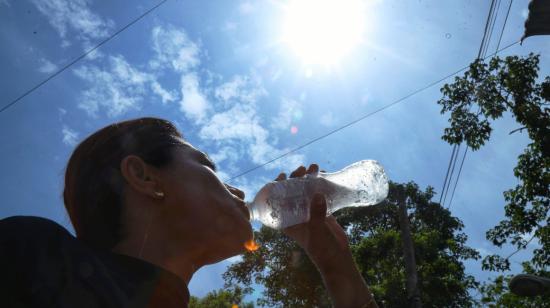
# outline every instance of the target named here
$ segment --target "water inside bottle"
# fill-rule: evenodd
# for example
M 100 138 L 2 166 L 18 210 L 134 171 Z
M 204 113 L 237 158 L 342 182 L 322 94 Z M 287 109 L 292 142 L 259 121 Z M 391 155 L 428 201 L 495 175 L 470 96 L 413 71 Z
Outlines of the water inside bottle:
M 302 178 L 293 178 L 282 181 L 268 183 L 259 191 L 254 200 L 249 206 L 254 220 L 259 220 L 265 225 L 272 228 L 278 229 L 309 221 L 310 217 L 310 202 L 316 192 L 324 194 L 327 202 L 327 214 L 333 213 L 343 207 L 372 205 L 381 202 L 386 198 L 388 191 L 388 179 L 382 167 L 376 161 L 361 161 L 347 167 L 340 172 L 332 173 L 321 173 L 317 176 L 309 176 Z
M 319 192 L 325 195 L 327 203 L 327 212 L 330 213 L 336 210 L 332 205 L 347 201 L 342 199 L 343 196 L 355 195 L 355 199 L 360 198 L 354 191 L 342 186 L 331 182 L 323 178 L 296 178 L 283 181 L 269 183 L 261 189 L 254 200 L 255 205 L 253 211 L 254 219 L 260 220 L 263 224 L 276 229 L 283 228 L 308 221 L 310 217 L 310 203 L 312 198 L 315 193 Z

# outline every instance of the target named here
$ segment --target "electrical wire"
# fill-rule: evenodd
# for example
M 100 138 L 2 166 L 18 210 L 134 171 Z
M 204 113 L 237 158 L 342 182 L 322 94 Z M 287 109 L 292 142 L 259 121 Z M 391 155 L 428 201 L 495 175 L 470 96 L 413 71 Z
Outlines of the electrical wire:
M 451 183 L 451 180 L 453 176 L 457 160 L 458 155 L 460 150 L 461 144 L 458 144 L 456 154 L 453 160 L 453 162 L 449 178 L 449 183 Z M 444 193 L 443 204 L 442 202 L 441 206 L 444 206 L 450 187 L 448 184 L 445 192 Z
M 492 31 L 491 28 L 495 27 L 494 26 L 494 20 L 496 20 L 495 7 L 496 1 L 492 0 L 490 6 L 484 29 L 481 43 L 478 51 L 477 60 L 485 58 L 485 54 Z M 453 146 L 453 152 L 449 160 L 448 168 L 446 174 L 444 182 L 442 187 L 439 204 L 443 207 L 446 200 L 447 191 L 449 190 L 449 186 L 452 182 L 452 171 L 449 177 L 449 170 L 452 164 L 454 170 L 458 153 L 455 154 L 457 147 L 456 143 Z M 453 191 L 457 188 L 455 187 Z M 440 202 L 443 200 L 443 203 Z
M 460 178 L 461 173 L 463 166 L 469 147 L 467 146 L 464 152 L 458 173 L 453 189 L 448 207 L 449 211 L 450 210 L 455 193 L 459 178 Z
M 60 74 L 76 63 L 83 59 L 90 54 L 128 28 L 143 18 L 162 5 L 169 0 L 162 0 L 154 6 L 118 30 L 108 37 L 67 64 L 58 70 L 36 85 L 29 89 L 6 105 L 0 108 L 0 113 L 1 113 L 8 109 L 39 88 Z
M 466 157 L 468 152 L 469 147 L 467 146 L 464 152 L 461 163 L 460 164 L 459 171 L 456 178 L 448 208 L 450 210 L 454 196 L 455 191 L 458 184 L 461 173 L 464 163 Z M 507 22 L 512 4 L 513 0 L 511 0 L 509 5 L 508 8 L 507 12 L 501 31 L 495 52 L 489 57 L 494 57 L 499 51 L 498 47 L 499 48 L 501 41 Z M 492 29 L 494 28 L 494 24 L 496 21 L 496 16 L 495 16 L 491 30 L 489 34 L 489 41 L 492 34 Z M 485 53 L 484 55 L 484 59 L 486 57 Z
M 331 135 L 357 123 L 375 114 L 391 107 L 445 80 L 469 68 L 469 64 L 437 80 L 430 83 L 425 86 L 414 91 L 406 95 L 395 101 L 376 110 L 361 117 L 324 134 L 290 150 L 274 158 L 244 171 L 232 177 L 227 180 L 228 183 L 240 177 L 263 167 L 286 156 L 295 152 Z M 498 52 L 505 50 L 519 43 L 519 41 L 516 41 L 500 49 Z
M 498 12 L 498 11 L 500 7 L 500 0 L 496 0 L 496 3 L 495 8 L 492 15 L 491 25 L 489 29 L 489 31 L 486 42 L 484 50 L 482 54 L 483 58 L 487 53 L 487 51 L 490 44 L 491 39 L 494 29 L 497 20 Z
M 454 144 L 451 156 L 446 173 L 442 190 L 442 192 L 440 195 L 439 204 L 441 204 L 446 186 L 449 174 L 453 159 L 455 155 L 457 146 L 458 145 Z
M 493 10 L 494 10 L 495 0 L 492 0 L 488 16 L 486 22 L 484 32 L 478 53 L 477 59 L 481 59 L 482 57 L 484 47 L 486 43 L 487 33 L 488 35 L 488 30 L 490 26 L 492 18 Z
M 507 12 L 504 22 L 498 41 L 496 49 L 497 51 L 499 47 L 502 39 L 503 35 L 507 22 L 510 12 L 512 6 L 513 0 L 510 0 L 510 1 Z
M 276 157 L 268 161 L 247 170 L 230 178 L 228 183 L 240 177 L 265 166 L 269 164 L 301 149 L 311 144 L 327 137 L 337 132 L 355 124 L 375 114 L 401 102 L 439 83 L 444 80 L 458 74 L 470 66 L 466 66 L 458 70 L 421 88 L 416 90 L 393 102 L 344 125 L 325 134 L 315 138 Z M 79 56 L 39 83 L 22 94 L 0 109 L 0 113 L 2 113 L 45 84 L 105 44 L 168 1 L 169 0 L 163 0 L 158 3 L 99 43 Z M 485 31 L 479 53 L 483 50 L 483 43 L 486 39 L 489 22 L 489 17 L 485 27 Z M 515 42 L 499 50 L 497 49 L 496 53 L 509 48 L 519 42 Z M 490 14 L 491 16 L 495 1 L 496 0 L 492 0 Z M 453 148 L 453 154 L 455 152 Z

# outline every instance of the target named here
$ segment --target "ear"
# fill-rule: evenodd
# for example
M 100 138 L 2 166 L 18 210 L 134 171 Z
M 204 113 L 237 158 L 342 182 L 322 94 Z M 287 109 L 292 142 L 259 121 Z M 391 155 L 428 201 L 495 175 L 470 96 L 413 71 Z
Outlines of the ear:
M 150 166 L 139 157 L 135 155 L 128 155 L 121 161 L 120 168 L 121 172 L 128 185 L 134 190 L 155 199 L 159 199 L 158 192 L 161 191 L 158 175 L 155 171 L 154 167 Z

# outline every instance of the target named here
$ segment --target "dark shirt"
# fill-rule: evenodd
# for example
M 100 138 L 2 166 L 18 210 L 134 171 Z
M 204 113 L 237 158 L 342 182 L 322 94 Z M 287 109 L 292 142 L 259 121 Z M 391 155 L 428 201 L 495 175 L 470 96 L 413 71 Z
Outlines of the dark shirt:
M 54 222 L 43 218 L 26 216 L 17 216 L 0 220 L 0 299 L 0 307 L 48 307 L 73 308 L 150 307 L 177 308 L 188 307 L 189 293 L 185 282 L 174 274 L 142 260 L 106 251 L 95 250 L 82 243 L 61 226 Z

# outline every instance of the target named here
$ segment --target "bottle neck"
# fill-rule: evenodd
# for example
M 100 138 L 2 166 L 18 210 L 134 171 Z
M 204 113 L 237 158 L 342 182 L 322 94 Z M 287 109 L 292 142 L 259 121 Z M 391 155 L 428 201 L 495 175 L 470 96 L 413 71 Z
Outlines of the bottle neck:
M 253 202 L 245 202 L 245 205 L 249 212 L 250 216 L 250 222 L 257 220 L 257 217 L 254 204 Z

